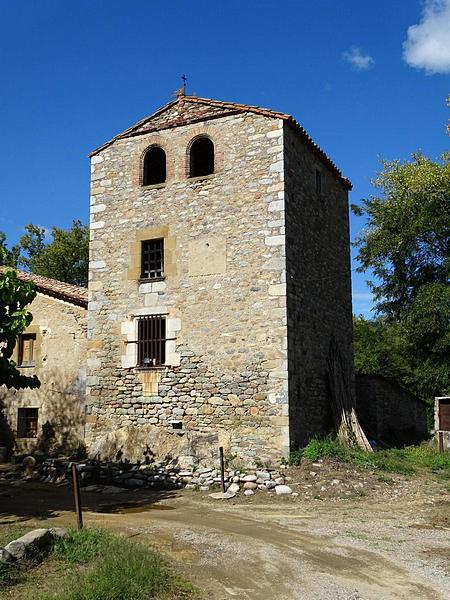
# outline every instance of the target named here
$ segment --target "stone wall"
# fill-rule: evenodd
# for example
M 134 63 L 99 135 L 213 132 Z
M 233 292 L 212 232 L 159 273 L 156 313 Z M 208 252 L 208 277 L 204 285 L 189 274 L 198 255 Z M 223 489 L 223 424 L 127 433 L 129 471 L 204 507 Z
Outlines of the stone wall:
M 348 211 L 348 193 L 342 182 L 305 144 L 290 125 L 286 124 L 284 130 L 285 149 L 284 153 L 285 175 L 286 265 L 288 324 L 289 396 L 290 440 L 292 450 L 304 446 L 311 438 L 328 432 L 332 424 L 327 382 L 327 357 L 332 336 L 336 340 L 347 368 L 349 384 L 352 392 L 354 383 L 353 374 L 352 321 L 350 258 Z M 321 193 L 316 192 L 316 170 L 321 174 Z
M 149 427 L 163 431 L 162 436 L 212 436 L 212 446 L 223 445 L 228 454 L 252 462 L 270 462 L 289 452 L 287 388 L 284 232 L 283 136 L 282 121 L 251 114 L 221 117 L 115 141 L 92 158 L 90 295 L 88 337 L 88 373 L 86 438 L 93 452 L 101 455 L 105 440 L 120 454 L 126 446 L 112 439 L 132 430 L 135 446 L 148 453 Z M 145 314 L 165 314 L 168 328 L 167 367 L 146 373 L 136 369 L 136 317 Z M 136 268 L 136 249 L 146 230 L 162 232 L 170 268 L 164 281 L 140 284 Z M 215 174 L 203 178 L 187 179 L 187 149 L 192 138 L 205 133 L 215 142 Z M 143 150 L 154 143 L 162 146 L 167 154 L 167 183 L 142 188 L 139 171 Z
M 415 397 L 403 388 L 378 375 L 356 375 L 356 383 L 357 413 L 364 430 L 368 438 L 383 442 L 393 446 L 400 446 L 419 443 L 428 438 L 427 413 L 429 409 L 425 403 Z
M 0 387 L 0 401 L 3 405 L 8 431 L 3 430 L 3 435 L 9 434 L 16 453 L 30 452 L 40 450 L 44 452 L 57 448 L 65 449 L 84 437 L 84 403 L 86 371 L 85 367 L 86 353 L 86 345 L 87 313 L 86 309 L 43 294 L 39 292 L 29 308 L 33 316 L 33 321 L 24 333 L 36 334 L 35 351 L 35 366 L 20 368 L 24 375 L 37 375 L 41 383 L 41 387 L 37 389 L 8 390 L 4 387 Z M 17 430 L 17 417 L 19 408 L 38 408 L 38 438 L 16 438 Z M 47 440 L 42 428 L 47 424 L 51 425 L 49 431 L 53 431 L 54 437 Z M 17 347 L 13 358 L 17 361 Z

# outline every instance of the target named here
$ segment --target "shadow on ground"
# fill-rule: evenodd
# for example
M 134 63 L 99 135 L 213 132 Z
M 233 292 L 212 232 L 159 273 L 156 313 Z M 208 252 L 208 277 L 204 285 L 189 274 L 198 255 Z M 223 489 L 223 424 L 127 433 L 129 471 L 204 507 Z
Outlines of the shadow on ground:
M 69 485 L 61 486 L 28 480 L 17 479 L 13 481 L 0 481 L 0 525 L 17 521 L 24 521 L 30 518 L 45 520 L 58 517 L 60 512 L 74 510 L 74 501 L 72 487 Z M 113 494 L 101 494 L 93 492 L 85 492 L 81 489 L 82 506 L 84 511 L 103 513 L 125 513 L 151 509 L 152 505 L 161 501 L 176 497 L 180 492 L 163 490 L 126 490 Z

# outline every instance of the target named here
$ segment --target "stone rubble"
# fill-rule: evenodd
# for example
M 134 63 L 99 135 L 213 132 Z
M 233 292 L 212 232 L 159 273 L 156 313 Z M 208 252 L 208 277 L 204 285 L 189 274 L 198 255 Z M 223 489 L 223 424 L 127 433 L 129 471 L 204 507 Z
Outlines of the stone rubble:
M 207 491 L 221 486 L 220 470 L 216 468 L 203 468 L 188 470 L 171 465 L 160 463 L 155 463 L 150 465 L 107 463 L 101 463 L 90 460 L 75 463 L 67 458 L 51 458 L 44 461 L 38 468 L 38 477 L 42 482 L 63 485 L 70 485 L 72 477 L 71 472 L 72 464 L 77 464 L 83 491 L 94 493 L 118 493 L 125 488 L 138 489 L 179 489 Z M 293 492 L 286 484 L 286 476 L 279 470 L 259 469 L 253 470 L 226 469 L 224 478 L 226 491 L 230 494 L 237 494 L 241 489 L 245 492 L 250 491 L 274 491 L 278 494 L 289 494 Z M 280 493 L 279 489 L 285 489 Z

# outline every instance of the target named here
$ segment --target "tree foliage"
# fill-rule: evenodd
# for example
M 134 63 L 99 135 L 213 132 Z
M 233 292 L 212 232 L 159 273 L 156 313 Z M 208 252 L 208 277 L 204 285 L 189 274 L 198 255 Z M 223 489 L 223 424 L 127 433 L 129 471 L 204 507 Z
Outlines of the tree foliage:
M 450 393 L 450 154 L 444 155 L 441 161 L 434 162 L 420 154 L 415 154 L 409 162 L 383 162 L 383 168 L 373 183 L 383 194 L 364 201 L 362 207 L 353 207 L 354 213 L 367 216 L 367 226 L 355 241 L 359 251 L 360 271 L 372 270 L 376 280 L 371 283 L 376 302 L 377 318 L 369 322 L 361 317 L 354 319 L 356 370 L 361 373 L 378 373 L 405 385 L 423 399 L 431 400 L 435 395 Z
M 6 235 L 0 231 L 0 266 L 4 266 L 17 267 L 20 256 L 20 245 L 15 245 L 9 250 L 6 245 Z
M 354 213 L 367 216 L 367 226 L 358 237 L 355 244 L 359 249 L 360 272 L 370 268 L 377 279 L 371 283 L 379 313 L 395 318 L 402 318 L 411 308 L 424 286 L 435 284 L 448 285 L 450 271 L 450 155 L 444 155 L 441 162 L 434 162 L 420 154 L 414 154 L 410 162 L 384 161 L 382 170 L 373 182 L 374 187 L 382 191 L 382 195 L 364 200 L 362 207 L 353 207 Z
M 45 228 L 32 224 L 26 225 L 25 229 L 26 233 L 21 237 L 19 244 L 14 245 L 9 251 L 5 244 L 5 234 L 0 231 L 0 245 L 4 250 L 3 259 L 0 259 L 0 264 L 26 269 L 33 273 L 66 282 L 72 284 L 86 287 L 88 279 L 89 249 L 89 228 L 78 220 L 74 220 L 71 228 L 66 230 L 53 226 L 51 231 L 52 239 L 51 243 L 46 243 L 47 232 Z
M 0 385 L 5 385 L 9 388 L 35 388 L 41 386 L 37 376 L 28 377 L 21 374 L 12 358 L 13 351 L 18 337 L 31 322 L 32 316 L 27 307 L 35 297 L 36 293 L 32 283 L 20 281 L 13 269 L 4 269 L 0 274 Z M 0 249 L 0 257 L 5 261 L 4 250 Z
M 89 228 L 78 220 L 74 220 L 71 228 L 66 230 L 52 226 L 52 242 L 48 244 L 44 243 L 46 233 L 44 229 L 31 224 L 26 226 L 27 233 L 21 238 L 20 243 L 22 251 L 21 264 L 25 265 L 31 272 L 79 286 L 87 286 L 89 257 Z

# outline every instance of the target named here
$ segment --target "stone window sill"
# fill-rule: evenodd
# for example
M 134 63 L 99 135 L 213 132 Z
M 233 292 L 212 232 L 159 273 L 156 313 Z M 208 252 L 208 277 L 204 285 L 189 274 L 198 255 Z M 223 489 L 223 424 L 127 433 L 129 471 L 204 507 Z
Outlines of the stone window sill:
M 166 187 L 166 182 L 162 182 L 164 183 L 160 183 L 148 185 L 142 185 L 141 188 L 142 190 L 146 190 L 159 189 Z
M 146 278 L 139 278 L 138 281 L 141 285 L 141 283 L 143 284 L 155 282 L 165 281 L 166 277 L 164 276 L 160 276 L 162 277 Z
M 188 177 L 187 180 L 190 183 L 195 183 L 200 182 L 204 180 L 209 180 L 214 178 L 215 177 L 215 173 L 210 174 L 201 176 L 193 177 Z
M 135 371 L 162 371 L 168 368 L 169 365 L 162 365 L 160 366 L 147 366 L 149 367 L 137 366 L 135 367 Z

